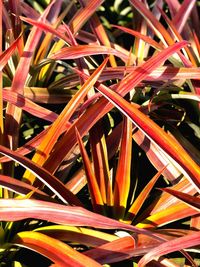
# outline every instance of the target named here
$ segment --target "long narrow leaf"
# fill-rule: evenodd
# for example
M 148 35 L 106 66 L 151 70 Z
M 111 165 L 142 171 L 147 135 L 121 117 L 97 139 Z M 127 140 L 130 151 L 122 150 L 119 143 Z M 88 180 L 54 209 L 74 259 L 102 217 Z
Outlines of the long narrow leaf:
M 12 55 L 20 42 L 22 38 L 22 35 L 20 35 L 11 45 L 10 47 L 6 49 L 3 53 L 0 54 L 0 71 L 2 70 L 4 66 L 5 66 Z
M 58 116 L 57 114 L 52 111 L 49 110 L 36 104 L 22 95 L 19 94 L 9 90 L 3 89 L 3 97 L 4 101 L 11 103 L 33 115 L 39 118 L 41 118 L 51 122 L 55 121 Z
M 54 151 L 51 155 L 49 161 L 46 165 L 53 173 L 56 170 L 58 162 L 61 163 L 66 154 L 71 150 L 76 143 L 75 134 L 75 126 L 79 131 L 80 135 L 82 136 L 88 132 L 91 127 L 105 114 L 114 106 L 105 99 L 101 99 L 90 107 L 88 109 L 82 116 L 81 120 L 78 120 L 70 129 L 66 135 L 64 135 L 62 139 L 58 142 L 56 147 Z M 181 42 L 183 43 L 178 43 L 162 51 L 155 56 L 150 59 L 141 66 L 137 68 L 123 79 L 123 82 L 121 82 L 116 91 L 120 94 L 123 95 L 127 94 L 130 91 L 144 79 L 155 69 L 173 53 L 179 49 L 183 46 L 187 44 L 187 42 Z M 97 83 L 96 87 L 107 91 L 106 86 Z M 82 72 L 83 77 L 86 77 Z
M 107 194 L 109 191 L 112 196 L 112 186 L 110 182 L 109 171 L 108 161 L 107 148 L 105 140 L 105 134 L 104 136 L 102 121 L 100 121 L 94 125 L 90 131 L 90 142 L 91 146 L 93 163 L 94 167 L 94 171 L 100 190 L 103 202 L 108 204 L 109 205 L 111 204 L 110 201 L 107 202 L 108 197 Z M 109 199 L 111 198 L 113 197 L 109 197 Z
M 198 214 L 200 212 L 190 207 L 187 204 L 178 202 L 180 203 L 171 206 L 165 209 L 155 213 L 152 215 L 146 218 L 145 219 L 145 220 L 137 224 L 138 227 L 149 229 L 162 226 L 179 220 L 191 216 Z
M 8 157 L 17 162 L 21 165 L 26 168 L 32 173 L 53 192 L 65 203 L 68 203 L 82 206 L 82 205 L 78 198 L 66 188 L 65 187 L 59 179 L 52 175 L 46 170 L 35 163 L 29 159 L 22 156 L 16 152 L 9 149 L 0 145 L 0 153 L 7 156 Z
M 134 202 L 128 211 L 127 218 L 125 219 L 131 220 L 136 216 L 139 210 L 148 196 L 150 191 L 153 187 L 156 182 L 162 173 L 166 166 L 160 170 L 150 181 L 145 187 Z
M 141 39 L 142 40 L 149 44 L 153 47 L 157 49 L 162 50 L 163 48 L 163 46 L 151 38 L 146 35 L 144 35 L 137 31 L 135 31 L 131 29 L 117 25 L 111 25 L 111 26 L 121 30 L 134 36 Z
M 108 242 L 113 241 L 118 239 L 120 238 L 113 234 L 109 234 L 104 232 L 86 228 L 80 227 L 71 226 L 63 225 L 53 225 L 49 226 L 46 226 L 35 229 L 34 231 L 39 232 L 62 241 L 73 242 L 85 245 L 90 247 L 94 247 L 102 245 Z
M 151 250 L 139 261 L 138 266 L 139 267 L 147 266 L 146 265 L 147 263 L 154 259 L 166 254 L 179 250 L 191 247 L 196 246 L 200 244 L 200 232 L 198 232 L 193 234 L 178 238 L 174 240 L 166 242 L 162 244 Z
M 61 50 L 57 52 L 52 54 L 49 58 L 58 60 L 63 59 L 75 59 L 85 57 L 83 56 L 100 55 L 105 54 L 110 55 L 114 55 L 120 58 L 125 62 L 128 60 L 128 56 L 120 51 L 113 48 L 108 47 L 104 46 L 91 44 L 92 45 L 79 45 L 75 46 L 67 47 L 60 49 Z
M 132 145 L 132 123 L 128 118 L 124 118 L 121 141 L 119 158 L 118 163 L 115 179 L 114 190 L 114 204 L 115 214 L 118 218 L 123 219 L 124 214 L 127 207 L 127 202 L 129 194 L 131 177 L 130 176 L 131 167 Z
M 20 18 L 21 20 L 26 22 L 37 27 L 38 28 L 44 31 L 46 31 L 57 36 L 58 37 L 62 39 L 66 42 L 70 41 L 68 40 L 70 39 L 66 37 L 66 35 L 62 34 L 64 33 L 54 28 L 49 24 L 45 23 L 42 21 L 37 21 L 30 18 L 26 18 L 22 16 L 20 16 Z
M 40 145 L 39 146 L 37 151 L 32 160 L 37 163 L 41 165 L 43 165 L 46 159 L 48 158 L 49 154 L 57 141 L 58 137 L 62 134 L 63 128 L 64 130 L 66 123 L 70 121 L 69 120 L 84 98 L 95 83 L 100 75 L 101 71 L 103 70 L 107 63 L 108 59 L 105 59 L 104 61 L 85 83 L 82 87 L 77 93 L 69 102 L 61 113 L 52 125 L 47 134 Z M 26 172 L 24 176 L 33 183 L 35 177 L 28 172 Z M 40 151 L 44 152 L 42 153 L 42 155 Z
M 98 183 L 97 182 L 96 178 L 93 172 L 91 164 L 88 156 L 83 143 L 79 134 L 77 130 L 76 133 L 78 141 L 79 146 L 83 160 L 85 170 L 88 183 L 88 185 L 90 192 L 91 199 L 93 206 L 95 212 L 99 212 L 100 213 L 103 209 L 104 204 L 102 198 Z
M 85 5 L 85 7 L 79 10 L 71 20 L 69 23 L 72 33 L 75 34 L 77 33 L 89 18 L 90 17 L 91 17 L 96 10 L 103 2 L 103 0 L 94 0 L 92 1 L 87 1 L 87 5 Z
M 75 226 L 85 226 L 97 228 L 108 229 L 123 229 L 128 231 L 132 231 L 138 233 L 142 233 L 151 236 L 156 239 L 162 241 L 163 239 L 155 235 L 150 231 L 144 229 L 140 229 L 134 226 L 125 224 L 98 214 L 89 211 L 79 206 L 77 207 L 68 206 L 59 204 L 42 201 L 30 199 L 0 199 L 0 215 L 2 221 L 16 221 L 24 219 L 33 218 L 41 220 L 45 220 L 57 224 L 61 224 Z
M 32 191 L 34 191 L 34 197 L 41 197 L 47 196 L 47 194 L 36 188 L 26 183 L 11 177 L 3 175 L 0 175 L 0 184 L 2 187 L 19 194 L 22 195 L 26 195 Z M 46 199 L 47 201 L 47 198 Z
M 161 128 L 148 117 L 140 111 L 133 105 L 130 104 L 116 93 L 108 88 L 107 89 L 103 88 L 98 88 L 99 91 L 110 101 L 127 116 L 132 119 L 133 123 L 144 132 L 145 135 L 157 145 L 161 148 L 163 152 L 170 156 L 179 166 L 183 172 L 187 175 L 188 179 L 193 183 L 197 190 L 199 190 L 200 180 L 200 170 L 199 166 L 195 163 L 181 146 L 176 142 L 174 142 L 173 138 L 169 135 Z M 180 44 L 179 49 L 184 44 Z M 144 71 L 148 71 L 148 69 L 144 68 Z M 181 150 L 181 155 L 179 154 Z M 170 48 L 174 47 L 175 45 Z
M 28 36 L 22 55 L 19 62 L 14 76 L 12 82 L 11 90 L 18 93 L 23 94 L 24 87 L 26 83 L 27 78 L 29 71 L 30 66 L 35 49 L 39 41 L 42 34 L 41 30 L 35 27 L 34 26 Z M 17 149 L 18 145 L 19 134 L 20 122 L 22 114 L 22 110 L 19 108 L 8 103 L 6 112 L 5 129 L 5 133 L 7 136 L 8 141 L 9 139 L 9 144 L 12 149 Z M 55 0 L 53 0 L 47 7 L 45 11 L 43 13 L 40 18 L 41 20 L 45 18 L 48 14 L 55 2 Z
M 162 188 L 164 189 L 160 189 L 165 192 L 166 192 L 183 201 L 190 206 L 197 209 L 198 210 L 200 210 L 200 198 L 198 197 L 192 196 L 188 194 L 168 188 Z
M 34 251 L 35 251 L 51 260 L 52 261 L 56 264 L 61 267 L 69 266 L 70 267 L 76 267 L 93 266 L 100 267 L 101 265 L 90 258 L 78 252 L 72 248 L 68 245 L 58 240 L 40 233 L 36 232 L 30 232 L 26 231 L 28 232 L 21 232 L 16 235 L 13 240 L 13 244 L 20 246 L 25 247 Z
M 123 260 L 127 259 L 131 257 L 131 251 L 133 252 L 136 246 L 135 241 L 131 236 L 127 236 L 103 245 L 85 252 L 84 251 L 84 255 L 86 255 L 91 258 L 95 259 L 102 264 L 109 263 L 119 262 Z

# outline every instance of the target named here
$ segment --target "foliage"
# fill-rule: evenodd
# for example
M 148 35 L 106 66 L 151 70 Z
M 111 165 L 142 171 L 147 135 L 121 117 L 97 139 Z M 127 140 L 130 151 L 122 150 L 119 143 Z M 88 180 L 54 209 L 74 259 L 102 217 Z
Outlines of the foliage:
M 200 187 L 199 146 L 200 58 L 199 1 L 192 0 L 140 1 L 135 0 L 123 1 L 84 0 L 74 1 L 48 0 L 32 1 L 0 1 L 1 50 L 0 59 L 1 66 L 0 85 L 0 151 L 1 155 L 0 192 L 0 266 L 32 266 L 33 257 L 39 266 L 134 266 L 199 266 L 199 257 L 200 234 L 199 197 Z

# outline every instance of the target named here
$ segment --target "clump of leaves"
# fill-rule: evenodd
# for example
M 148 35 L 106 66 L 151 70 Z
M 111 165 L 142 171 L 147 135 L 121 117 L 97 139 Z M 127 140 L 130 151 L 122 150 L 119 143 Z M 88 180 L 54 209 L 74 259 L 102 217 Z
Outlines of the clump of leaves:
M 199 143 L 199 83 L 200 41 L 198 6 L 198 1 L 134 1 L 72 1 L 10 1 L 0 2 L 1 18 L 0 22 L 2 35 L 0 60 L 1 64 L 0 151 L 1 155 L 0 194 L 0 242 L 1 246 L 0 255 L 1 266 L 31 266 L 33 257 L 44 266 L 100 266 L 105 263 L 113 266 L 119 262 L 124 266 L 130 264 L 138 266 L 172 266 L 186 265 L 198 266 L 200 237 L 199 230 L 199 194 L 200 190 Z M 27 261 L 24 255 L 28 250 L 31 256 Z

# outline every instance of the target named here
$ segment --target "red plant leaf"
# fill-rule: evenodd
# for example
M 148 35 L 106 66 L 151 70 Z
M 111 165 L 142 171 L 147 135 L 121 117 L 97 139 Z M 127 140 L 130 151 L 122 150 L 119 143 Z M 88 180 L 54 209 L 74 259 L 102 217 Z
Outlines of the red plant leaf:
M 54 151 L 51 155 L 47 164 L 46 165 L 53 173 L 66 155 L 73 147 L 76 143 L 75 136 L 75 126 L 79 131 L 80 135 L 83 136 L 97 121 L 114 106 L 105 99 L 101 99 L 95 103 L 95 104 L 88 108 L 86 112 L 82 115 L 81 120 L 77 120 L 77 122 L 69 129 L 68 133 L 63 136 L 63 138 L 58 141 L 56 147 Z M 183 42 L 179 44 L 178 43 L 162 51 L 155 56 L 150 59 L 141 66 L 138 67 L 132 72 L 124 78 L 116 90 L 119 94 L 124 95 L 134 88 L 140 82 L 147 77 L 147 75 L 160 65 L 164 61 L 174 52 L 178 49 L 187 44 L 187 42 Z M 107 91 L 107 87 L 101 84 L 96 83 L 96 87 Z M 82 73 L 79 74 L 84 77 L 88 77 Z
M 147 7 L 142 2 L 135 0 L 129 0 L 129 1 L 138 11 L 146 19 L 150 26 L 155 32 L 165 45 L 165 41 L 166 42 L 170 45 L 171 45 L 174 43 L 172 38 L 169 33 L 164 27 L 155 17 Z
M 109 38 L 104 27 L 101 22 L 98 16 L 99 15 L 94 14 L 91 18 L 90 20 L 90 24 L 95 35 L 100 42 L 100 43 L 104 45 L 104 46 L 111 47 L 111 42 L 110 44 Z M 110 55 L 109 59 L 112 67 L 116 67 L 117 66 L 115 58 L 113 55 Z M 87 3 L 86 4 L 87 6 Z
M 43 139 L 48 130 L 48 128 L 44 130 L 40 133 L 34 137 L 29 141 L 25 144 L 17 149 L 16 152 L 23 156 L 28 154 L 34 150 L 35 150 L 37 146 L 41 143 L 42 137 Z M 12 160 L 12 159 L 9 158 L 5 156 L 4 156 L 0 158 L 0 162 L 8 162 Z
M 190 206 L 194 208 L 197 208 L 197 210 L 200 210 L 200 198 L 198 197 L 192 196 L 188 194 L 178 191 L 168 188 L 162 188 L 164 189 L 159 189 L 170 194 L 184 202 Z
M 58 116 L 56 113 L 38 105 L 22 95 L 21 95 L 10 90 L 3 89 L 3 100 L 13 104 L 18 107 L 39 118 L 45 119 L 45 120 L 53 122 Z
M 70 119 L 73 114 L 74 113 L 89 91 L 95 83 L 99 77 L 102 70 L 103 70 L 107 63 L 108 59 L 105 59 L 103 62 L 90 77 L 89 77 L 81 88 L 75 95 L 68 103 L 61 113 L 51 126 L 51 127 L 41 143 L 38 147 L 38 153 L 37 150 L 32 160 L 32 161 L 36 162 L 42 166 L 48 157 L 59 137 L 63 132 L 66 128 L 66 124 Z M 30 172 L 26 172 L 25 175 L 26 179 L 27 179 L 32 183 L 34 182 L 35 178 Z M 39 152 L 42 151 L 43 153 Z
M 129 210 L 127 215 L 126 220 L 132 220 L 137 214 L 144 202 L 147 198 L 151 189 L 152 189 L 154 185 L 166 167 L 165 165 L 158 173 L 157 171 L 157 173 L 149 182 L 144 188 L 131 206 Z M 130 221 L 129 221 L 130 223 L 132 222 Z
M 64 59 L 74 59 L 81 58 L 85 56 L 99 55 L 106 54 L 110 55 L 114 55 L 120 58 L 125 62 L 128 60 L 128 56 L 124 53 L 120 51 L 113 48 L 108 47 L 104 46 L 91 44 L 92 45 L 80 45 L 68 47 L 65 47 L 61 49 L 57 52 L 52 54 L 49 58 L 57 60 Z
M 120 238 L 113 234 L 109 234 L 99 230 L 89 229 L 90 228 L 63 225 L 52 225 L 48 226 L 40 227 L 36 229 L 33 230 L 44 234 L 62 241 L 77 243 L 85 245 L 89 247 L 96 247 L 104 244 L 111 241 L 119 239 Z M 145 237 L 147 236 L 142 235 Z
M 104 132 L 102 122 L 101 120 L 95 124 L 91 129 L 89 135 L 90 133 L 90 142 L 91 146 L 93 163 L 95 176 L 100 190 L 103 202 L 107 204 L 107 205 L 111 205 L 112 201 L 108 201 L 111 200 L 112 196 L 112 186 L 109 177 L 109 169 L 108 162 L 107 147 L 106 145 Z
M 200 244 L 200 232 L 196 232 L 198 233 L 191 234 L 178 238 L 174 240 L 168 241 L 158 246 L 151 250 L 139 261 L 138 266 L 139 267 L 147 266 L 145 265 L 152 260 L 161 256 L 175 251 L 180 250 L 191 247 L 196 246 Z
M 147 229 L 156 228 L 156 227 L 165 225 L 175 221 L 195 215 L 199 213 L 200 212 L 195 209 L 190 207 L 187 204 L 178 202 L 180 203 L 172 205 L 158 212 L 156 212 L 150 216 L 147 216 L 144 220 L 137 224 L 137 226 L 143 228 Z
M 159 43 L 154 40 L 146 35 L 141 34 L 140 32 L 136 31 L 133 30 L 122 26 L 116 25 L 110 25 L 113 27 L 119 29 L 136 37 L 139 38 L 149 44 L 153 47 L 157 49 L 162 50 L 164 47 Z
M 85 171 L 88 183 L 92 204 L 95 212 L 96 212 L 100 213 L 102 210 L 104 205 L 99 187 L 95 176 L 88 156 L 83 143 L 79 134 L 77 130 L 76 133 L 76 134 L 79 146 L 83 160 Z
M 0 59 L 0 71 L 2 70 L 4 66 L 5 66 L 12 55 L 20 42 L 21 42 L 22 36 L 21 34 L 10 46 L 10 47 L 6 49 L 2 54 L 1 52 Z
M 81 9 L 76 13 L 69 23 L 70 27 L 71 30 L 74 35 L 77 33 L 86 22 L 87 20 L 88 22 L 89 17 L 91 17 L 96 10 L 103 2 L 103 0 L 95 0 L 91 1 L 87 1 L 87 4 Z
M 0 145 L 0 153 L 9 157 L 13 160 L 17 162 L 21 165 L 26 168 L 32 173 L 53 192 L 65 203 L 68 203 L 82 206 L 82 204 L 76 196 L 70 191 L 65 187 L 59 179 L 52 175 L 46 170 L 30 160 L 30 159 L 26 158 L 22 156 L 16 152 L 9 149 Z
M 42 32 L 41 30 L 33 26 L 32 30 L 29 35 L 25 45 L 23 54 L 20 59 L 12 84 L 12 90 L 19 93 L 23 93 L 23 89 L 26 81 L 29 70 L 29 67 L 31 63 L 33 53 L 40 39 Z M 45 19 L 52 7 L 56 1 L 54 0 L 47 6 L 47 7 L 43 13 L 39 18 L 41 21 Z
M 129 194 L 131 177 L 130 176 L 131 167 L 132 147 L 132 123 L 128 118 L 124 117 L 124 119 L 122 131 L 121 142 L 118 162 L 114 186 L 114 211 L 117 218 L 123 219 L 126 207 L 127 207 L 127 202 Z
M 27 231 L 28 232 L 20 232 L 14 237 L 13 241 L 12 241 L 15 245 L 24 247 L 37 252 L 42 255 L 46 257 L 52 261 L 56 264 L 61 267 L 67 267 L 65 266 L 74 267 L 80 267 L 89 266 L 100 267 L 101 265 L 92 259 L 86 256 L 75 250 L 68 245 L 58 240 L 40 233 Z
M 48 195 L 47 194 L 36 188 L 26 183 L 11 177 L 3 175 L 0 175 L 0 184 L 2 187 L 19 194 L 22 195 L 26 195 L 32 191 L 34 191 L 34 198 L 37 198 L 45 200 L 43 198 L 43 197 Z M 49 200 L 51 198 L 49 197 L 48 197 Z M 47 201 L 47 197 L 45 198 Z
M 180 34 L 185 25 L 190 15 L 192 10 L 194 7 L 196 3 L 196 1 L 194 0 L 185 0 L 180 6 L 180 7 L 177 12 L 173 18 L 173 23 L 178 31 Z
M 131 257 L 131 252 L 133 252 L 135 248 L 135 242 L 134 238 L 130 236 L 126 236 L 126 237 L 121 238 L 105 244 L 93 249 L 91 249 L 83 253 L 85 255 L 96 260 L 102 264 L 107 264 L 121 261 L 127 259 Z
M 172 182 L 179 177 L 180 177 L 181 173 L 172 163 L 160 149 L 152 142 L 147 138 L 146 137 L 144 133 L 138 129 L 138 130 L 134 132 L 133 137 L 133 138 L 135 141 L 145 152 L 148 158 L 152 164 L 157 170 L 161 170 L 164 166 L 168 166 L 162 172 L 165 178 L 170 181 Z
M 182 171 L 196 188 L 199 191 L 200 179 L 200 168 L 191 158 L 181 146 L 169 135 L 161 128 L 148 117 L 144 114 L 136 107 L 129 103 L 115 92 L 108 88 L 106 89 L 102 87 L 99 87 L 98 90 L 113 104 L 127 116 L 132 119 L 133 123 L 141 130 L 143 131 L 146 136 L 162 149 L 162 151 L 168 155 L 178 164 Z M 181 42 L 174 45 L 165 50 L 166 54 L 170 49 L 175 52 L 186 44 L 185 42 Z M 139 70 L 142 76 L 142 72 L 148 72 L 148 68 L 145 68 L 145 64 L 152 60 L 150 60 L 143 64 L 143 67 L 139 67 L 138 72 Z M 124 84 L 129 87 L 130 89 L 131 84 L 125 84 L 132 76 L 133 75 L 129 74 L 127 79 L 125 79 L 121 82 L 121 86 Z
M 164 19 L 169 26 L 169 27 L 178 41 L 183 41 L 183 38 L 182 37 L 173 23 L 163 11 L 164 10 L 159 9 Z M 189 48 L 187 47 L 185 47 L 185 51 L 186 51 L 191 61 L 191 63 L 184 59 L 186 58 L 182 57 L 182 59 L 185 64 L 185 65 L 190 67 L 192 62 L 192 65 L 196 67 L 197 65 L 193 56 Z
M 29 71 L 30 66 L 35 49 L 39 41 L 42 34 L 41 30 L 35 27 L 34 26 L 28 36 L 24 49 L 24 50 L 21 56 L 14 76 L 12 82 L 11 90 L 18 93 L 23 94 L 24 88 L 27 78 Z M 17 107 L 12 105 L 13 104 L 8 104 L 7 106 L 5 124 L 5 133 L 9 142 L 10 147 L 12 147 L 12 149 L 17 149 L 18 145 L 19 131 L 20 123 L 22 112 L 22 110 Z M 47 7 L 43 13 L 40 18 L 40 20 L 45 19 L 55 2 L 55 0 L 53 0 Z
M 30 18 L 26 18 L 22 16 L 20 16 L 20 18 L 21 20 L 26 22 L 34 26 L 35 26 L 41 30 L 45 31 L 46 33 L 46 31 L 60 38 L 61 39 L 62 39 L 67 42 L 69 42 L 69 38 L 62 32 L 60 30 L 56 29 L 51 25 L 46 22 L 46 23 L 42 21 L 37 21 Z
M 175 198 L 171 195 L 170 195 L 165 192 L 164 191 L 160 198 L 155 204 L 153 209 L 152 210 L 151 214 L 153 214 L 166 209 L 169 207 L 174 205 L 175 204 L 180 203 L 180 201 L 176 198 Z M 180 191 L 188 194 L 193 195 L 196 193 L 196 190 L 192 184 L 185 178 L 184 178 L 176 184 L 171 187 L 171 189 L 178 191 Z
M 122 229 L 151 236 L 158 240 L 163 240 L 163 239 L 155 235 L 150 231 L 144 229 L 140 229 L 134 226 L 130 225 L 117 221 L 87 210 L 79 206 L 77 207 L 73 206 L 67 206 L 59 204 L 37 200 L 29 199 L 0 199 L 0 215 L 2 221 L 16 221 L 24 219 L 33 218 L 41 220 L 45 220 L 53 223 L 60 224 L 75 226 L 85 226 L 97 228 L 108 229 Z

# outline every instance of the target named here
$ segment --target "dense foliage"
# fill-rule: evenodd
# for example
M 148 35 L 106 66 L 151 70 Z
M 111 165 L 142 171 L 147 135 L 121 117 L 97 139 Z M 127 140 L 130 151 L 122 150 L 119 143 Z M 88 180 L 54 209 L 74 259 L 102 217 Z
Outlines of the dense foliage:
M 37 266 L 191 266 L 199 266 L 200 224 L 200 202 L 199 198 L 200 186 L 200 132 L 199 128 L 200 116 L 200 35 L 199 0 L 154 0 L 114 0 L 110 1 L 96 0 L 63 1 L 59 0 L 10 0 L 4 1 L 0 0 L 1 47 L 0 60 L 1 71 L 0 78 L 0 169 L 0 266 Z

